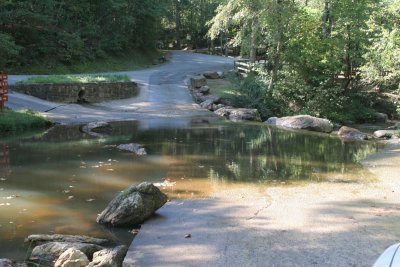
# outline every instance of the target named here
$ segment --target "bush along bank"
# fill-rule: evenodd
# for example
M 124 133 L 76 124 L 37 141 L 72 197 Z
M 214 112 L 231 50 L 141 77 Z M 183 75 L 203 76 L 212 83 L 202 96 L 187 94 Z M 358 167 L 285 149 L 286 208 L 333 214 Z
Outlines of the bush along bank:
M 2 136 L 21 133 L 32 130 L 45 129 L 51 126 L 53 123 L 40 115 L 29 110 L 19 111 L 19 112 L 11 110 L 7 108 L 0 114 L 0 135 Z

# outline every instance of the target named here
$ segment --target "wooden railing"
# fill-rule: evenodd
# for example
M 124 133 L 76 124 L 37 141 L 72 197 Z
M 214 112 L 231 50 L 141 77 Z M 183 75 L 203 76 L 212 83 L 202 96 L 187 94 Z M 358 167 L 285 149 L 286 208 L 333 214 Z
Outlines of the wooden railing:
M 266 60 L 260 60 L 253 63 L 248 59 L 239 59 L 241 60 L 236 60 L 234 64 L 235 70 L 238 71 L 239 74 L 243 76 L 247 76 L 251 73 L 257 73 L 257 70 L 259 67 L 266 66 L 267 62 Z
M 8 77 L 6 73 L 0 72 L 0 112 L 2 112 L 4 108 L 5 102 L 9 101 L 8 100 Z

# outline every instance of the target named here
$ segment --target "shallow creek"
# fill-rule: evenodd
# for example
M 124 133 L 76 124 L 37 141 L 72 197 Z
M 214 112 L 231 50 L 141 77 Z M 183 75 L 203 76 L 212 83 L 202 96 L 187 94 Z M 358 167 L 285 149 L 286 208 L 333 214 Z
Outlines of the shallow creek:
M 22 242 L 29 234 L 46 233 L 79 234 L 118 239 L 122 243 L 129 244 L 133 237 L 127 229 L 110 229 L 97 225 L 95 221 L 96 217 L 116 194 L 131 185 L 143 181 L 171 184 L 161 189 L 172 198 L 191 198 L 206 197 L 216 191 L 233 186 L 255 185 L 262 187 L 286 184 L 317 182 L 325 183 L 328 189 L 331 182 L 363 182 L 373 180 L 373 176 L 358 163 L 368 155 L 377 151 L 381 146 L 373 142 L 344 142 L 333 136 L 304 132 L 286 131 L 260 124 L 209 123 L 197 119 L 188 128 L 143 129 L 138 122 L 113 123 L 113 132 L 109 136 L 93 137 L 81 132 L 79 126 L 57 126 L 44 133 L 18 138 L 0 139 L 0 258 L 24 259 L 29 245 Z M 114 146 L 126 143 L 142 143 L 147 151 L 148 156 L 136 156 L 129 152 L 120 151 Z

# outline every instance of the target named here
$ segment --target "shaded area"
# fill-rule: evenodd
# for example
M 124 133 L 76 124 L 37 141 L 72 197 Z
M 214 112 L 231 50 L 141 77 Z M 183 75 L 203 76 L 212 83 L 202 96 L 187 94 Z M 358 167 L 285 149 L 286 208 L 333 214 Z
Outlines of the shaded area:
M 131 246 L 123 266 L 288 266 L 371 266 L 383 250 L 388 246 L 398 241 L 398 234 L 400 214 L 398 203 L 376 202 L 376 200 L 358 199 L 347 201 L 323 201 L 319 198 L 307 207 L 295 203 L 294 199 L 287 200 L 288 208 L 276 216 L 276 209 L 268 206 L 253 218 L 254 211 L 263 206 L 261 196 L 243 196 L 240 201 L 236 198 L 225 198 L 176 201 L 161 209 L 153 220 L 145 224 Z M 308 213 L 306 219 L 295 217 L 299 212 Z M 185 238 L 190 233 L 192 238 Z

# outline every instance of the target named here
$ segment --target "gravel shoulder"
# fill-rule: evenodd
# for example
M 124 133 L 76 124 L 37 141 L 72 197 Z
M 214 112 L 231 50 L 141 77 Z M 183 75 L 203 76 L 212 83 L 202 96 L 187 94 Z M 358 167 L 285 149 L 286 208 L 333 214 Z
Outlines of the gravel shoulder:
M 371 266 L 381 253 L 389 246 L 400 241 L 400 176 L 400 145 L 397 141 L 387 145 L 385 150 L 366 159 L 362 164 L 378 177 L 376 182 L 356 183 L 322 183 L 297 186 L 277 186 L 264 188 L 258 187 L 235 188 L 215 193 L 211 198 L 201 199 L 174 200 L 158 211 L 157 216 L 145 224 L 131 246 L 123 266 L 306 266 Z M 185 238 L 189 233 L 192 238 Z

